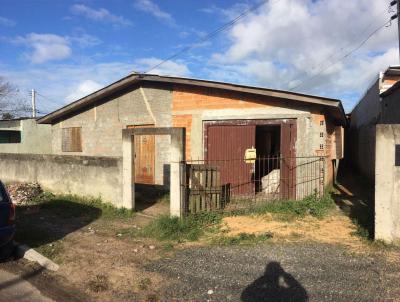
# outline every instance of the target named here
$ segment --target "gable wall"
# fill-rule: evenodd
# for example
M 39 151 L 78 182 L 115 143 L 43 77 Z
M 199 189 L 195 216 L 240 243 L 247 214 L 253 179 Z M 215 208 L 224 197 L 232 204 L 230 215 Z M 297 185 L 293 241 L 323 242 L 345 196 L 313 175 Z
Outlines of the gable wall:
M 157 89 L 150 87 L 144 87 L 143 90 L 148 102 L 147 107 L 139 87 L 100 105 L 94 106 L 53 125 L 52 130 L 52 148 L 54 154 L 89 156 L 122 156 L 122 130 L 130 125 L 136 125 L 155 124 L 156 127 L 171 127 L 171 91 L 168 89 Z M 169 148 L 170 140 L 168 136 L 156 136 L 155 141 L 156 162 L 155 163 L 155 180 L 156 184 L 164 184 L 164 171 L 169 162 Z M 62 129 L 67 127 L 81 127 L 82 145 L 82 152 L 62 152 L 61 145 L 61 137 Z M 152 115 L 148 111 L 152 110 Z

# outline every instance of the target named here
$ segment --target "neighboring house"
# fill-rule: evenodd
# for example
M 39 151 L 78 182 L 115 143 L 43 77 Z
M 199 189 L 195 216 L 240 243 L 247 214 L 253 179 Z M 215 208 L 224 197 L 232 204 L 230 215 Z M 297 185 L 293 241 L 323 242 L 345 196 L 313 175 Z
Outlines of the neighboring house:
M 381 98 L 380 94 L 384 92 L 400 79 L 400 66 L 392 66 L 385 71 L 380 73 L 378 77 L 353 109 L 350 115 L 350 124 L 346 138 L 347 147 L 348 154 L 346 154 L 347 161 L 372 182 L 374 181 L 375 173 L 375 125 L 381 121 L 381 116 L 383 111 Z
M 369 89 L 352 111 L 350 117 L 350 125 L 346 140 L 347 144 L 346 151 L 347 162 L 352 163 L 370 182 L 374 183 L 375 189 L 374 207 L 375 211 L 375 239 L 380 239 L 391 242 L 400 240 L 400 123 L 400 67 L 394 66 L 381 73 L 378 79 Z
M 17 118 L 19 119 L 0 120 L 0 153 L 19 153 L 42 154 L 52 154 L 51 139 L 51 127 L 47 125 L 36 124 L 36 119 L 30 118 Z

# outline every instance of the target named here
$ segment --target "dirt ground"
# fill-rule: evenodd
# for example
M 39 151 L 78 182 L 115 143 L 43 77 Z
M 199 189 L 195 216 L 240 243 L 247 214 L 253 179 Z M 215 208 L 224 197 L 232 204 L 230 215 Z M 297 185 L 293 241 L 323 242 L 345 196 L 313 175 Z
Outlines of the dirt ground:
M 318 219 L 313 217 L 307 217 L 290 221 L 283 221 L 271 214 L 252 216 L 239 216 L 227 217 L 223 219 L 223 225 L 222 229 L 226 236 L 236 236 L 242 233 L 261 235 L 267 232 L 272 233 L 274 241 L 295 242 L 313 241 L 332 244 L 340 244 L 357 249 L 365 246 L 365 243 L 358 237 L 354 235 L 356 228 L 349 218 L 336 210 L 336 212 L 322 219 Z
M 46 251 L 60 266 L 59 272 L 46 273 L 49 279 L 64 280 L 76 290 L 76 296 L 85 295 L 85 300 L 102 301 L 168 301 L 172 299 L 179 301 L 265 301 L 251 296 L 259 293 L 246 289 L 258 279 L 268 264 L 278 262 L 284 271 L 291 273 L 301 286 L 296 289 L 293 297 L 299 295 L 299 301 L 306 296 L 316 301 L 342 301 L 356 299 L 368 301 L 368 295 L 375 300 L 395 300 L 400 297 L 398 290 L 388 284 L 396 284 L 400 277 L 400 250 L 393 248 L 377 248 L 355 234 L 357 229 L 350 215 L 345 215 L 343 208 L 352 209 L 359 200 L 343 186 L 336 197 L 339 206 L 323 219 L 308 217 L 292 220 L 284 220 L 280 217 L 269 214 L 258 216 L 236 216 L 224 218 L 220 231 L 209 234 L 196 243 L 179 243 L 161 242 L 131 235 L 134 231 L 143 228 L 152 218 L 152 214 L 164 211 L 166 207 L 165 203 L 158 208 L 149 208 L 129 219 L 102 219 L 95 213 L 82 223 L 82 219 L 32 212 L 32 223 L 51 233 L 47 242 L 40 242 L 39 250 Z M 258 234 L 272 233 L 273 238 L 262 244 L 249 246 L 216 246 L 212 239 L 221 236 L 236 236 L 242 233 Z M 371 288 L 371 293 L 363 292 L 363 288 L 357 286 L 361 281 Z M 378 292 L 377 285 L 387 279 L 386 289 Z M 334 275 L 329 274 L 329 266 L 334 268 Z M 282 300 L 279 291 L 274 293 Z M 311 268 L 314 273 L 307 273 Z M 342 292 L 338 284 L 343 286 Z

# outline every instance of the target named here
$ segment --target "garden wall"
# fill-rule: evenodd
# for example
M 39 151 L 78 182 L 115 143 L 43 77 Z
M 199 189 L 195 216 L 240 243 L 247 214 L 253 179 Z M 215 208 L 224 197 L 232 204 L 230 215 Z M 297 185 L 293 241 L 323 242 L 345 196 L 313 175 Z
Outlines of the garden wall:
M 104 201 L 109 202 L 118 207 L 122 206 L 122 157 L 103 157 L 81 156 L 59 155 L 16 154 L 4 153 L 0 155 L 0 179 L 4 182 L 38 182 L 44 189 L 55 193 L 74 194 L 84 196 L 99 197 Z

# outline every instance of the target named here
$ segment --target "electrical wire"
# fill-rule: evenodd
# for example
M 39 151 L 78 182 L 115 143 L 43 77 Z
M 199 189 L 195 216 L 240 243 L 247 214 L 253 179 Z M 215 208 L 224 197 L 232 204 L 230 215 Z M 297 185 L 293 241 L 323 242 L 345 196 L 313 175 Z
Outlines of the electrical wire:
M 297 85 L 296 86 L 289 89 L 289 91 L 293 91 L 293 90 L 303 86 L 306 83 L 320 75 L 323 72 L 327 70 L 338 63 L 342 61 L 358 50 L 374 35 L 380 30 L 392 21 L 392 18 L 391 18 L 383 24 L 381 25 L 373 31 L 354 48 L 341 57 L 336 61 L 333 62 L 325 67 L 315 74 L 303 80 Z
M 256 4 L 244 11 L 235 18 L 213 31 L 209 33 L 200 39 L 196 42 L 188 46 L 168 57 L 162 61 L 156 64 L 143 73 L 148 73 L 169 61 L 176 58 L 182 54 L 191 50 L 201 43 L 211 39 L 216 36 L 220 33 L 230 28 L 240 20 L 247 16 L 251 12 L 256 10 L 270 1 L 263 1 Z M 274 4 L 282 0 L 276 0 L 273 4 Z

